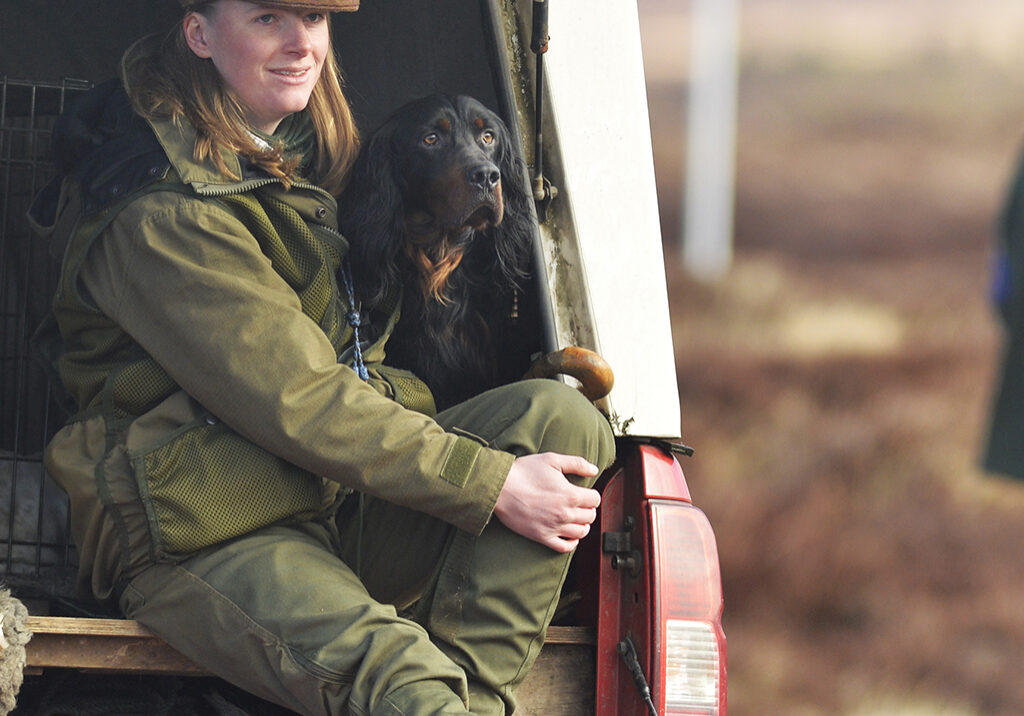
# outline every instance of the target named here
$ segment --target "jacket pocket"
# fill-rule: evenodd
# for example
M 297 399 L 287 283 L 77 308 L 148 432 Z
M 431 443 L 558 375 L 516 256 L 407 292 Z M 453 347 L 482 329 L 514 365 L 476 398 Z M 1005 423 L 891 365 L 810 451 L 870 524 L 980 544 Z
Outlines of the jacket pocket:
M 286 519 L 307 518 L 318 515 L 323 506 L 323 486 L 320 478 L 276 456 L 245 439 L 221 423 L 200 419 L 175 430 L 163 444 L 130 453 L 133 468 L 148 519 L 157 555 L 176 556 L 193 552 Z

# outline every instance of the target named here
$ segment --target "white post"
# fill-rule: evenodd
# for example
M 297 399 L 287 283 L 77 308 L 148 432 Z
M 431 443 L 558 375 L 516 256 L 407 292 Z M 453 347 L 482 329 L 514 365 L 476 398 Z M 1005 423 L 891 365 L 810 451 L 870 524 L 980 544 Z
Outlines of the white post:
M 689 94 L 683 237 L 683 260 L 687 269 L 698 278 L 711 279 L 721 276 L 731 265 L 732 251 L 735 173 L 737 96 L 738 84 L 739 0 L 692 0 L 691 71 Z

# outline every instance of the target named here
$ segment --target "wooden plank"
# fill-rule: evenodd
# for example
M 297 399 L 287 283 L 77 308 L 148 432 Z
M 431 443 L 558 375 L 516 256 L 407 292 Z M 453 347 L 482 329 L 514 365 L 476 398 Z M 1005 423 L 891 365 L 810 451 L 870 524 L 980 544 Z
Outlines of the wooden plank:
M 575 644 L 546 644 L 531 671 L 516 693 L 518 703 L 516 714 L 526 716 L 593 716 L 595 710 L 596 666 L 595 650 L 591 646 Z
M 77 618 L 71 617 L 29 616 L 27 623 L 30 630 L 35 634 L 69 634 L 99 636 L 113 636 L 158 638 L 149 630 L 137 621 L 124 619 Z
M 112 619 L 36 616 L 29 616 L 28 627 L 35 634 L 68 634 L 159 638 L 137 621 L 126 619 Z M 594 628 L 577 626 L 550 626 L 547 632 L 545 643 L 595 645 L 597 640 Z
M 132 637 L 110 637 L 100 638 L 77 635 L 56 635 L 44 634 L 33 638 L 26 647 L 27 666 L 34 669 L 49 668 L 66 668 L 89 671 L 200 676 L 209 675 L 207 671 L 192 662 L 161 640 Z
M 596 629 L 592 627 L 568 626 L 550 626 L 547 631 L 545 640 L 545 644 L 571 644 L 595 646 L 597 642 L 596 633 Z
M 68 668 L 90 671 L 187 675 L 208 675 L 207 671 L 182 655 L 140 624 L 132 620 L 67 618 L 61 617 L 29 617 L 28 626 L 34 635 L 26 646 L 27 666 L 32 669 L 49 668 Z
M 207 671 L 182 655 L 141 624 L 133 620 L 35 616 L 29 616 L 28 626 L 34 635 L 26 647 L 27 666 L 31 669 L 58 668 L 111 672 L 156 673 L 183 675 L 208 675 Z M 596 641 L 595 629 L 588 627 L 551 626 L 548 630 L 544 645 L 555 647 L 582 648 L 584 652 L 591 653 Z M 545 648 L 537 665 L 548 664 L 555 649 Z

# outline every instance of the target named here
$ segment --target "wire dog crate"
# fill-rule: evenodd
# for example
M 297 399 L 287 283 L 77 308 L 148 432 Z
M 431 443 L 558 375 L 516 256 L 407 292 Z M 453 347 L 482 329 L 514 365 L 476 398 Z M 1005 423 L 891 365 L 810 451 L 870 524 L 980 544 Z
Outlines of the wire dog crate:
M 31 335 L 48 310 L 56 279 L 56 260 L 50 257 L 46 246 L 31 233 L 26 215 L 33 197 L 52 178 L 51 136 L 54 123 L 68 100 L 92 86 L 85 81 L 67 80 L 58 83 L 15 80 L 0 74 L 0 580 L 24 593 L 60 594 L 67 590 L 76 568 L 76 558 L 70 538 L 67 496 L 47 475 L 42 463 L 42 451 L 49 437 L 65 418 L 50 388 L 43 364 L 32 356 Z

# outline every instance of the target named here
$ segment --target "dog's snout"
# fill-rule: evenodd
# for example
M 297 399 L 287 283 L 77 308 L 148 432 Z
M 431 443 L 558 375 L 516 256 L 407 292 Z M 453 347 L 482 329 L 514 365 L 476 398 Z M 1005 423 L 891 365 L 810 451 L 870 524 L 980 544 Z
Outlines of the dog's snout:
M 468 180 L 470 184 L 481 189 L 488 190 L 492 190 L 496 188 L 500 181 L 501 177 L 499 169 L 494 164 L 488 163 L 471 167 L 468 172 Z

